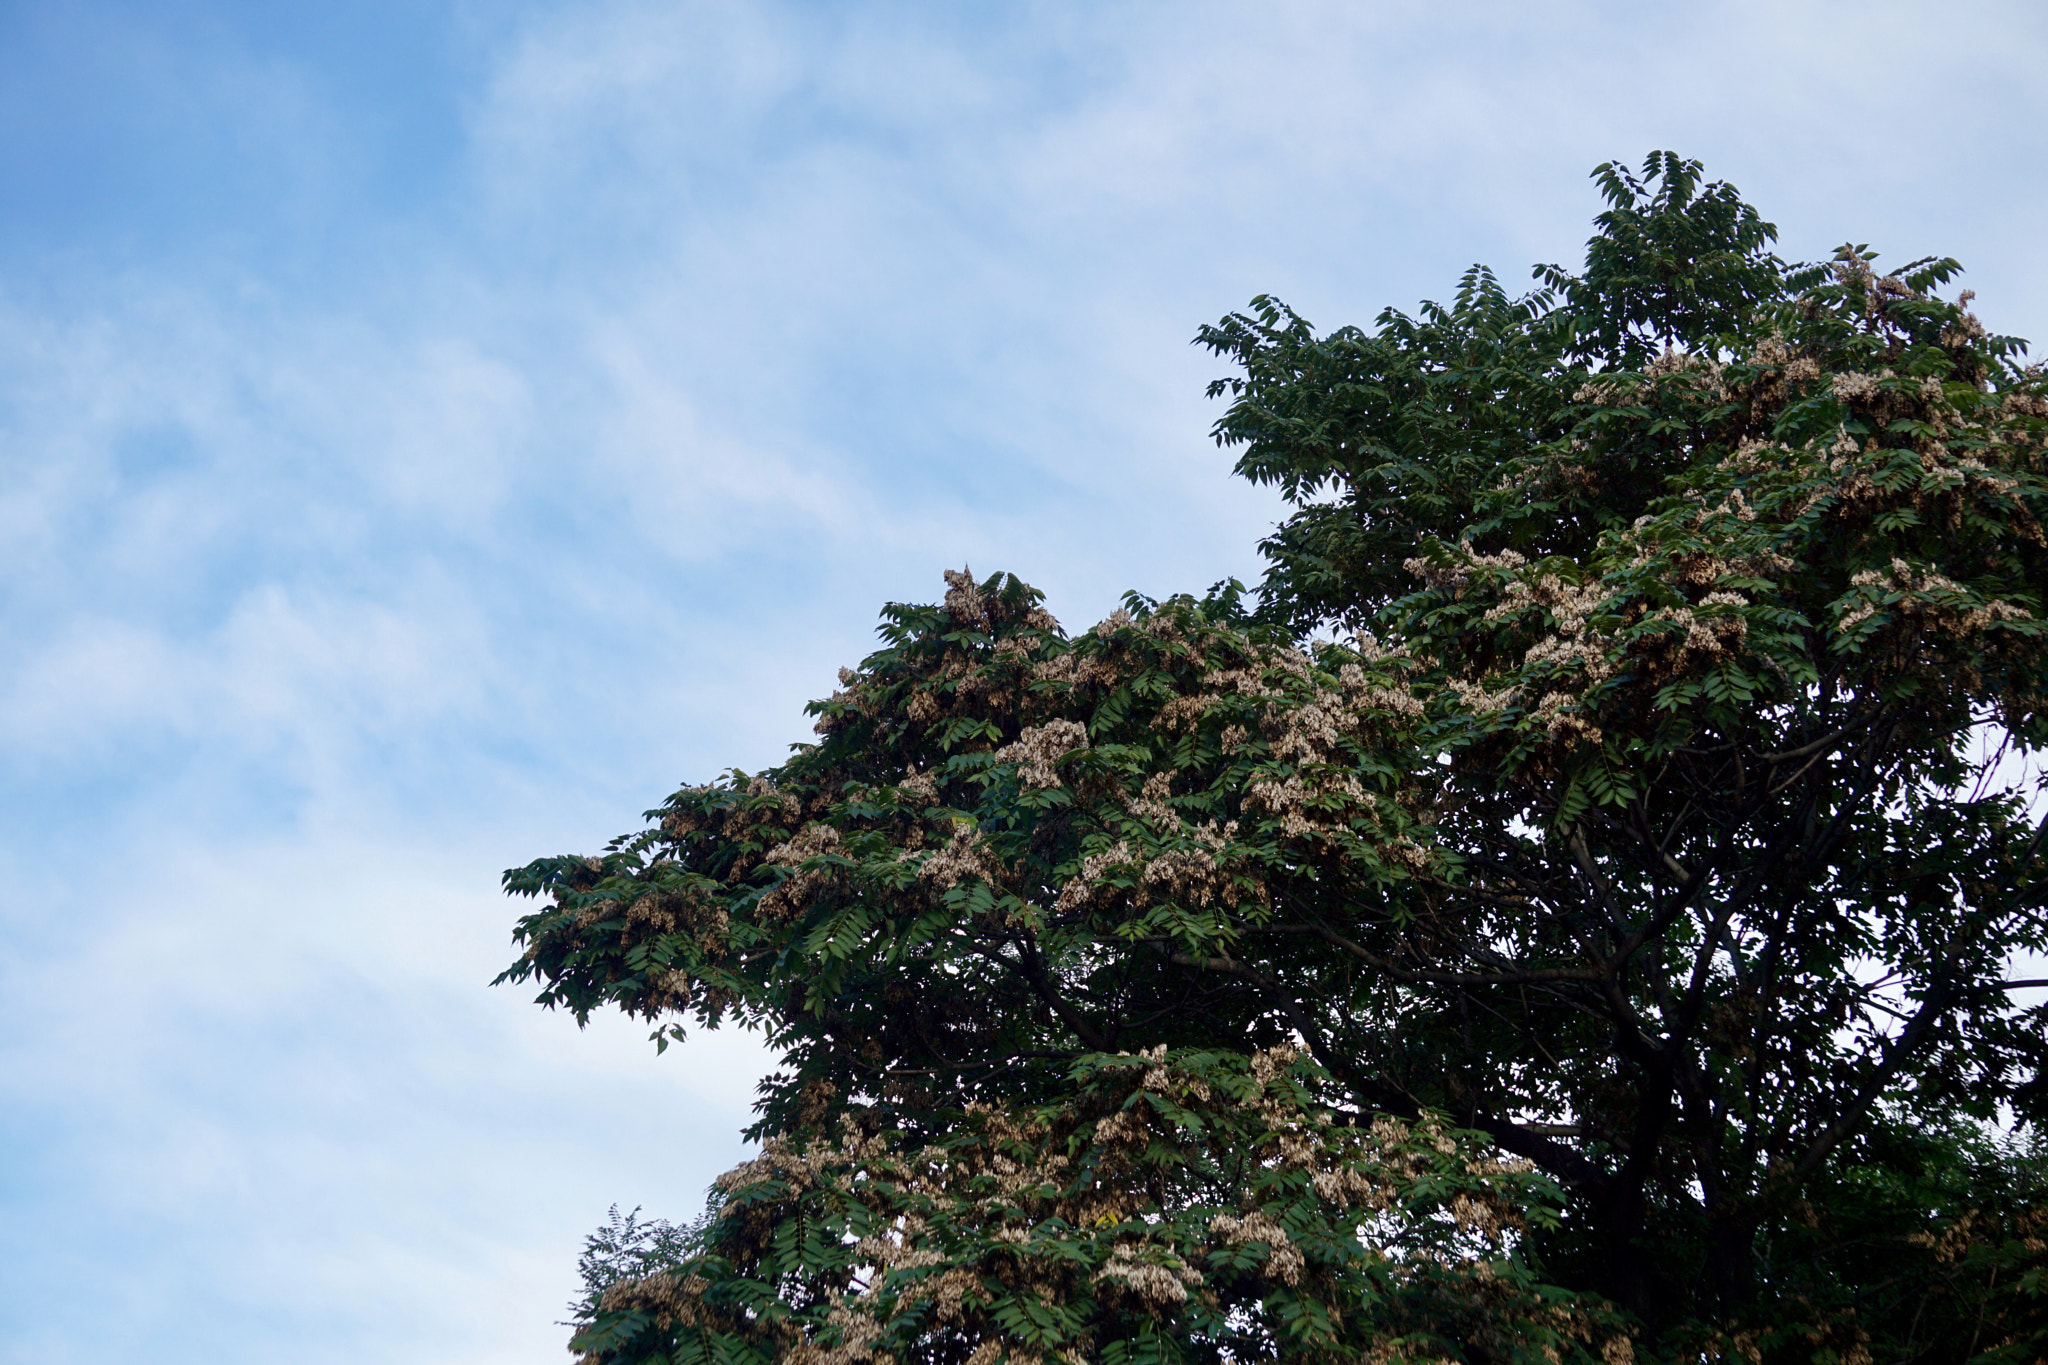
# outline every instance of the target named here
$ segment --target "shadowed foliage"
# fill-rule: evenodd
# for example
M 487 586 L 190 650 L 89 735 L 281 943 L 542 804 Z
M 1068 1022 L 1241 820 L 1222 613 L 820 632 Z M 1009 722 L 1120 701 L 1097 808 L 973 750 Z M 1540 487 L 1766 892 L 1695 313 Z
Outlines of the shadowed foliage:
M 887 609 L 880 648 L 814 708 L 819 738 L 777 769 L 684 789 L 599 856 L 543 859 L 506 875 L 511 891 L 541 897 L 504 979 L 539 981 L 546 1005 L 638 1013 L 665 1046 L 687 1022 L 762 1026 L 784 1060 L 761 1090 L 762 1158 L 722 1180 L 705 1221 L 592 1285 L 576 1342 L 591 1362 L 1518 1359 L 2035 1362 L 2048 1356 L 2042 1165 L 2044 1014 L 2011 964 L 2048 946 L 2048 861 L 2020 769 L 2048 732 L 2047 385 L 1945 289 L 1960 268 L 1933 258 L 1882 275 L 1863 246 L 1796 268 L 1768 253 L 1775 230 L 1695 164 L 1666 153 L 1595 174 L 1608 203 L 1579 274 L 1548 266 L 1520 299 L 1475 268 L 1449 303 L 1326 334 L 1266 298 L 1199 336 L 1235 366 L 1215 435 L 1297 507 L 1270 540 L 1262 589 L 1145 601 L 1069 636 L 1018 579 L 950 574 L 943 603 Z

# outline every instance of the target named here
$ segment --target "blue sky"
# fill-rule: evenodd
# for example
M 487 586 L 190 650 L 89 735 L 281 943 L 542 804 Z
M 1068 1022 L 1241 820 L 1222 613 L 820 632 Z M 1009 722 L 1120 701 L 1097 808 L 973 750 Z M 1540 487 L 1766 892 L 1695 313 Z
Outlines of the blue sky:
M 1445 292 L 1468 263 L 1574 262 L 1598 203 L 1585 175 L 1596 162 L 1671 146 L 1739 185 L 1803 258 L 1845 241 L 1962 258 L 1993 328 L 2048 339 L 2048 278 L 2039 249 L 2048 148 L 2048 12 L 2031 3 L 1801 3 L 747 4 L 10 0 L 0 3 L 0 945 L 0 1363 L 559 1360 L 576 1247 L 612 1201 L 684 1217 L 732 1160 L 761 1056 L 745 1037 L 703 1037 L 658 1059 L 633 1025 L 574 1026 L 484 982 L 511 956 L 500 868 L 601 843 L 683 781 L 772 762 L 807 731 L 800 707 L 864 652 L 881 602 L 935 597 L 943 567 L 1016 570 L 1073 626 L 1099 618 L 1126 587 L 1161 594 L 1257 572 L 1252 544 L 1277 511 L 1206 438 L 1213 362 L 1187 344 L 1198 326 L 1271 291 L 1326 327 Z

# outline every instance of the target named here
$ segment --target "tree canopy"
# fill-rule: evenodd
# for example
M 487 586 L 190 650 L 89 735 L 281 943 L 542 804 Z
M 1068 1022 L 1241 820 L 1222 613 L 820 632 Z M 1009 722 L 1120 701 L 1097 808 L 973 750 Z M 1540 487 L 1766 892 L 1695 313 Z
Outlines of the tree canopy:
M 880 647 L 813 708 L 818 737 L 777 768 L 684 788 L 599 855 L 546 858 L 506 874 L 511 891 L 539 898 L 506 974 L 579 1017 L 612 1006 L 651 1021 L 663 1046 L 694 1026 L 758 1025 L 783 1060 L 761 1087 L 758 1158 L 723 1178 L 698 1224 L 597 1243 L 574 1346 L 590 1361 L 914 1362 L 1424 1360 L 2038 1361 L 2048 1357 L 2048 1183 L 2033 1136 L 2048 1113 L 2048 1019 L 2013 967 L 2048 946 L 2048 852 L 2020 761 L 2048 738 L 2048 383 L 2015 340 L 1985 333 L 1946 258 L 1881 271 L 1863 245 L 1814 266 L 1779 260 L 1772 226 L 1694 163 L 1666 153 L 1594 173 L 1607 202 L 1579 271 L 1540 266 L 1526 296 L 1474 267 L 1449 302 L 1326 333 L 1266 297 L 1197 337 L 1233 367 L 1215 436 L 1296 509 L 1265 543 L 1265 581 L 1126 607 L 1069 635 L 1017 577 L 949 573 L 942 603 L 887 607 Z

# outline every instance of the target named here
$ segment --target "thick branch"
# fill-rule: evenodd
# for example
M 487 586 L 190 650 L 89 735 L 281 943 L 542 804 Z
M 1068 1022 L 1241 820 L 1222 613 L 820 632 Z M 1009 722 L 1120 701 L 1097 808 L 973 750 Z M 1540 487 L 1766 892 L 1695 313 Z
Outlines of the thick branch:
M 1034 994 L 1091 1050 L 1107 1052 L 1113 1050 L 1113 1042 L 1070 1006 L 1055 989 L 1034 941 L 1027 938 L 1019 941 L 1019 955 L 1016 960 L 1004 959 L 1030 986 Z

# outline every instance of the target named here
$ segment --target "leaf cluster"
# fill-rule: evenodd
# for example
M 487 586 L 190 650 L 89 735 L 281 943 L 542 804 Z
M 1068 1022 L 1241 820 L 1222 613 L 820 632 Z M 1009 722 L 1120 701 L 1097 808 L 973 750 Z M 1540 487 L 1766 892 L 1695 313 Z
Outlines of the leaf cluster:
M 1290 1048 L 1236 1055 L 1156 1049 L 1143 1055 L 1091 1055 L 1074 1064 L 1064 1099 L 1035 1109 L 971 1107 L 940 1140 L 920 1148 L 902 1132 L 869 1133 L 849 1115 L 835 1139 L 772 1139 L 758 1158 L 721 1178 L 710 1217 L 668 1265 L 610 1285 L 573 1343 L 590 1365 L 783 1360 L 809 1365 L 899 1360 L 981 1362 L 1098 1359 L 1117 1365 L 1224 1360 L 1549 1361 L 1628 1358 L 1629 1330 L 1603 1304 L 1540 1286 L 1509 1251 L 1528 1219 L 1555 1219 L 1556 1190 L 1522 1163 L 1491 1161 L 1440 1122 L 1349 1124 L 1325 1106 L 1329 1078 Z

